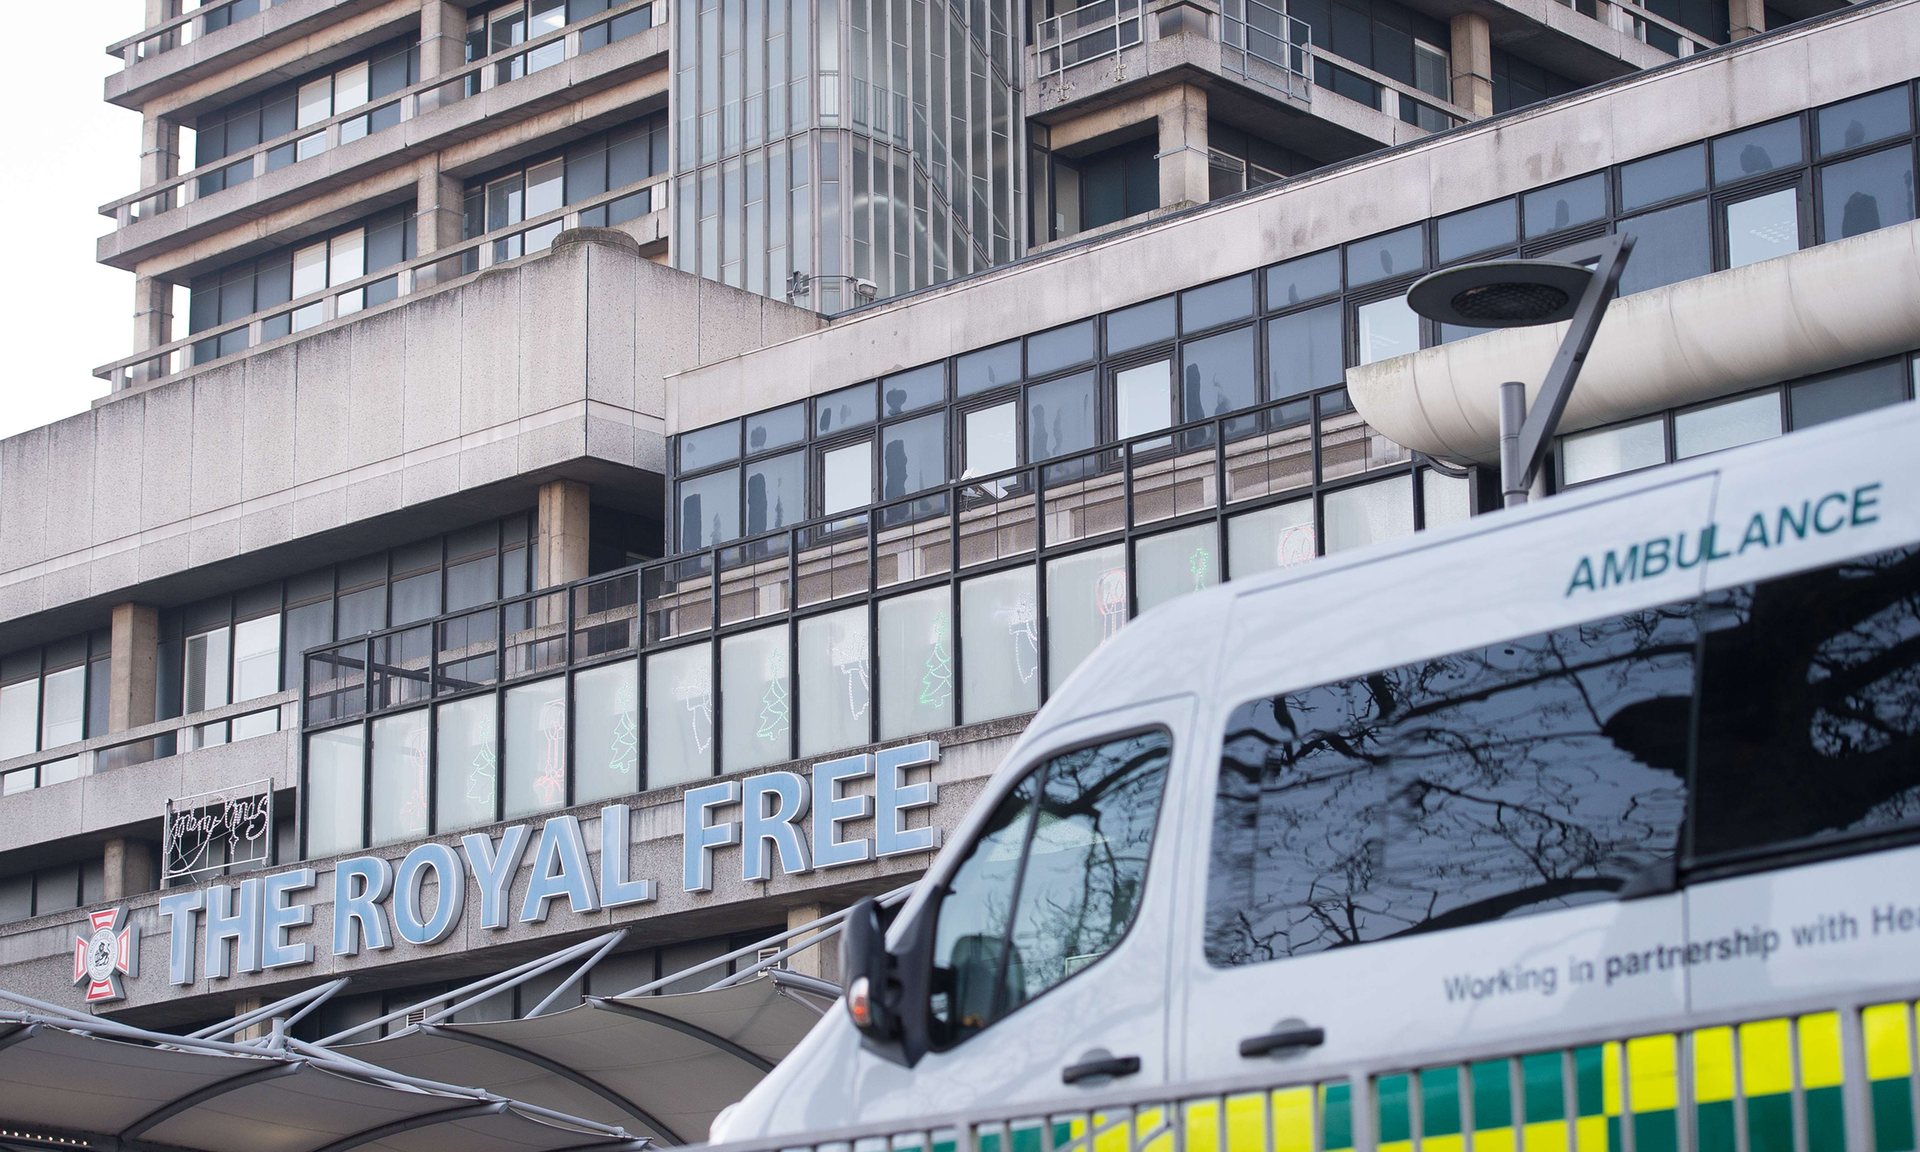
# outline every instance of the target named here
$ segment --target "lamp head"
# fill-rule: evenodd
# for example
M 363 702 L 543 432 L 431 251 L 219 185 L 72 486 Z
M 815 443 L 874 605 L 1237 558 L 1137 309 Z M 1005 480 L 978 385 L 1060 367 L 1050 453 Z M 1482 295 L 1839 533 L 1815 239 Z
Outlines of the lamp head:
M 1465 264 L 1432 273 L 1415 282 L 1408 294 L 1408 305 L 1418 314 L 1442 323 L 1477 328 L 1520 327 L 1554 323 L 1572 318 L 1594 273 L 1582 265 L 1540 260 L 1499 260 Z

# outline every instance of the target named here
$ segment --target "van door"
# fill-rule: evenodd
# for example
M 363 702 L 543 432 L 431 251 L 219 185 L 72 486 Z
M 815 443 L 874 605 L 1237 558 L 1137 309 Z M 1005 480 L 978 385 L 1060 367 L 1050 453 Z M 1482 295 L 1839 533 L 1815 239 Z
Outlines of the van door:
M 860 1096 L 853 1111 L 864 1119 L 919 1116 L 929 1112 L 1054 1100 L 1118 1083 L 1149 1088 L 1167 1082 L 1165 982 L 1178 821 L 1173 787 L 1175 758 L 1183 755 L 1192 707 L 1189 697 L 1107 712 L 1053 730 L 1025 756 L 1027 770 L 1005 781 L 978 805 L 991 812 L 964 850 L 945 857 L 930 882 L 938 886 L 899 939 L 923 940 L 931 957 L 930 1049 L 910 1071 L 876 1062 L 848 1082 Z

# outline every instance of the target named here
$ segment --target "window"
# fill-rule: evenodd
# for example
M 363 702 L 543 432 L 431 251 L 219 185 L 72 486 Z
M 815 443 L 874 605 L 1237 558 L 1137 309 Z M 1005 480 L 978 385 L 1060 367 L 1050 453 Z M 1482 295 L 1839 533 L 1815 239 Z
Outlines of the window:
M 722 735 L 722 770 L 729 773 L 778 763 L 791 758 L 792 708 L 787 627 L 777 626 L 727 636 L 721 640 L 721 695 L 724 711 Z
M 1420 323 L 1403 294 L 1360 305 L 1355 310 L 1358 364 L 1363 365 L 1417 351 L 1420 346 Z
M 1424 226 L 1414 225 L 1391 233 L 1346 245 L 1346 268 L 1348 285 L 1355 288 L 1419 271 L 1426 266 Z
M 1033 568 L 1023 567 L 966 580 L 960 585 L 961 639 L 965 654 L 961 669 L 964 708 L 963 722 L 972 723 L 1030 712 L 1039 707 L 1039 629 Z
M 680 527 L 680 552 L 696 551 L 737 538 L 739 534 L 739 473 L 730 469 L 679 482 L 678 522 Z
M 830 515 L 865 507 L 873 502 L 872 449 L 870 442 L 863 440 L 856 443 L 822 451 L 820 455 L 822 484 L 821 514 Z
M 1129 576 L 1124 546 L 1118 544 L 1054 558 L 1047 563 L 1047 596 L 1048 692 L 1057 692 L 1079 665 L 1107 640 L 1116 635 L 1130 617 Z
M 1324 539 L 1326 552 L 1330 555 L 1342 551 L 1411 535 L 1414 529 L 1411 476 L 1399 475 L 1357 486 L 1329 491 L 1323 498 Z
M 1671 199 L 1704 191 L 1707 185 L 1705 144 L 1697 144 L 1620 166 L 1620 198 L 1622 211 L 1630 211 Z
M 1789 404 L 1792 428 L 1800 429 L 1904 401 L 1909 397 L 1907 369 L 1902 360 L 1894 359 L 1842 370 L 1796 383 L 1789 388 Z
M 1262 962 L 1420 932 L 1456 927 L 1603 899 L 1648 867 L 1677 853 L 1686 797 L 1684 741 L 1670 736 L 1676 721 L 1683 731 L 1693 681 L 1695 629 L 1690 607 L 1639 612 L 1419 662 L 1338 683 L 1245 703 L 1226 722 L 1210 861 L 1205 952 L 1216 967 Z
M 806 518 L 805 479 L 805 453 L 792 452 L 751 462 L 744 468 L 746 512 L 745 535 L 755 535 L 790 525 Z
M 1301 394 L 1341 382 L 1344 377 L 1345 354 L 1344 349 L 1343 307 L 1337 302 L 1275 318 L 1267 323 L 1268 351 L 1268 398 L 1278 399 Z
M 1436 249 L 1439 260 L 1445 263 L 1486 252 L 1511 247 L 1517 241 L 1517 220 L 1514 200 L 1510 198 L 1449 215 L 1436 221 Z
M 810 756 L 869 743 L 868 714 L 872 697 L 869 663 L 869 636 L 865 606 L 802 619 L 797 625 L 800 736 L 799 755 Z
M 1904 145 L 1821 168 L 1819 175 L 1822 216 L 1821 240 L 1835 241 L 1912 220 L 1915 216 L 1913 155 L 1911 145 Z
M 587 803 L 641 791 L 637 666 L 634 660 L 624 660 L 579 671 L 573 679 L 573 741 L 574 803 Z
M 1660 464 L 1666 462 L 1664 421 L 1656 418 L 1566 436 L 1562 439 L 1559 454 L 1562 486 L 1581 483 Z
M 1716 138 L 1712 143 L 1713 176 L 1716 184 L 1724 185 L 1799 165 L 1804 159 L 1801 119 L 1796 116 Z
M 1782 432 L 1780 393 L 1775 389 L 1742 398 L 1677 413 L 1674 420 L 1675 458 L 1683 459 L 1777 436 Z
M 887 426 L 881 435 L 881 462 L 882 500 L 892 500 L 942 485 L 947 481 L 946 458 L 946 416 L 944 412 L 936 412 L 905 422 Z
M 1254 328 L 1246 327 L 1185 344 L 1182 350 L 1182 422 L 1195 421 L 1251 407 L 1259 401 L 1259 385 L 1255 369 Z
M 1139 907 L 1169 759 L 1170 741 L 1164 732 L 1153 731 L 1054 757 L 1021 781 L 999 806 L 944 888 L 935 920 L 931 1012 L 935 1048 L 950 1048 L 1095 963 L 1123 939 Z
M 1728 268 L 1735 268 L 1799 250 L 1799 224 L 1798 191 L 1793 188 L 1785 188 L 1748 199 L 1726 204 L 1725 211 Z
M 1912 128 L 1908 87 L 1901 86 L 1824 107 L 1816 113 L 1818 155 L 1822 158 L 1910 133 Z
M 1114 376 L 1116 438 L 1123 440 L 1169 427 L 1172 423 L 1171 363 L 1166 359 L 1119 370 Z
M 1525 236 L 1531 239 L 1604 218 L 1607 213 L 1606 174 L 1602 172 L 1524 194 L 1522 199 Z
M 1618 231 L 1635 237 L 1633 256 L 1623 271 L 1619 286 L 1620 295 L 1626 295 L 1659 287 L 1712 272 L 1712 259 L 1708 201 L 1701 199 L 1642 214 L 1619 222 Z
M 1010 402 L 966 412 L 963 418 L 963 457 L 962 478 L 990 476 L 1018 467 L 1017 403 Z
M 1097 418 L 1094 403 L 1094 375 L 1089 371 L 1043 384 L 1030 386 L 1026 391 L 1027 401 L 1026 423 L 1029 461 L 1037 462 L 1089 449 L 1098 441 Z

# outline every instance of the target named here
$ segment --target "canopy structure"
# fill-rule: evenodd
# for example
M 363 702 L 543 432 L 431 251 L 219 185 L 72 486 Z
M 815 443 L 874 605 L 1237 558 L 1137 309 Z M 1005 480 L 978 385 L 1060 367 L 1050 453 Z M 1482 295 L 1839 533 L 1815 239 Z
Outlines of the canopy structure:
M 839 912 L 614 996 L 588 997 L 570 1008 L 548 1011 L 627 935 L 623 928 L 310 1043 L 287 1031 L 349 982 L 345 977 L 184 1037 L 146 1031 L 0 990 L 0 1148 L 220 1152 L 595 1152 L 703 1142 L 717 1113 L 740 1098 L 793 1049 L 840 994 L 838 985 L 785 970 L 785 961 L 838 935 L 846 913 Z M 454 1023 L 457 1013 L 570 964 L 575 969 L 524 1019 Z M 720 977 L 699 991 L 667 994 L 664 990 L 705 974 Z M 270 1025 L 269 1035 L 243 1043 L 226 1038 Z M 904 888 L 882 899 L 890 905 L 905 899 Z

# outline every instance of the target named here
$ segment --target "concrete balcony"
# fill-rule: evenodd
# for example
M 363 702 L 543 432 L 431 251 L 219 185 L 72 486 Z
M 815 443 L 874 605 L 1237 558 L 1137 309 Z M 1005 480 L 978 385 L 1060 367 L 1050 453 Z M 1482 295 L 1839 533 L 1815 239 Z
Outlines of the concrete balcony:
M 255 60 L 271 67 L 284 61 L 306 69 L 325 62 L 328 53 L 344 55 L 395 34 L 405 26 L 418 24 L 419 6 L 416 0 L 263 0 L 256 13 L 233 20 L 229 14 L 236 0 L 212 0 L 106 47 L 107 54 L 123 62 L 122 70 L 105 78 L 104 95 L 108 102 L 133 110 Z

